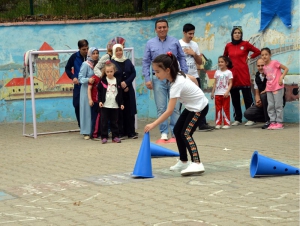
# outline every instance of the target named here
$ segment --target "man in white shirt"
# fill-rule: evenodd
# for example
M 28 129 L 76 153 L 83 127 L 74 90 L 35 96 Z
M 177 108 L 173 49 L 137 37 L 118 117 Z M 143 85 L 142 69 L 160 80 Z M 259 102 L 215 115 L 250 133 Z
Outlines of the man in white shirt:
M 179 40 L 179 42 L 182 48 L 185 55 L 186 60 L 188 68 L 188 74 L 191 75 L 197 79 L 200 89 L 201 87 L 200 80 L 197 69 L 197 64 L 201 65 L 202 61 L 202 58 L 199 49 L 198 44 L 192 40 L 194 36 L 195 32 L 195 26 L 191 24 L 188 23 L 183 26 L 183 38 Z M 206 122 L 206 118 L 202 119 L 204 120 L 199 121 L 199 131 L 209 131 L 214 129 L 214 127 L 209 126 Z

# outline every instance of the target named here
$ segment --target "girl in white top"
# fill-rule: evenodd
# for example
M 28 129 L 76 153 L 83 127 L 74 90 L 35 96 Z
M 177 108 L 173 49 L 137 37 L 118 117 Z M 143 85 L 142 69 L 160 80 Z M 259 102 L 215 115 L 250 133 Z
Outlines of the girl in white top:
M 232 73 L 229 69 L 233 68 L 232 67 L 232 63 L 230 59 L 228 57 L 224 56 L 220 56 L 218 59 L 218 64 L 219 70 L 216 71 L 214 77 L 215 80 L 211 94 L 211 99 L 215 99 L 215 107 L 216 111 L 215 115 L 216 127 L 214 128 L 219 129 L 221 128 L 225 129 L 229 129 L 230 127 L 230 90 L 232 86 L 232 81 L 233 77 Z M 224 126 L 222 127 L 221 126 L 224 119 Z
M 189 175 L 197 173 L 203 173 L 205 170 L 203 165 L 200 161 L 200 159 L 196 144 L 192 136 L 197 127 L 199 121 L 204 117 L 205 117 L 208 111 L 208 100 L 198 85 L 196 80 L 193 76 L 187 75 L 180 71 L 179 70 L 177 59 L 170 51 L 166 54 L 161 54 L 154 59 L 152 63 L 152 67 L 156 77 L 160 80 L 166 79 L 171 84 L 170 89 L 170 98 L 167 109 L 159 118 L 152 123 L 145 126 L 144 131 L 148 132 L 171 116 L 176 105 L 177 99 L 186 107 L 181 114 L 174 128 L 174 133 L 180 155 L 180 159 L 175 165 L 170 167 L 170 170 L 175 171 L 181 170 L 181 176 Z M 187 149 L 190 153 L 192 163 L 188 162 Z
M 122 92 L 121 83 L 120 79 L 115 77 L 116 70 L 116 66 L 111 62 L 107 61 L 104 66 L 102 70 L 102 75 L 100 83 L 98 85 L 98 96 L 99 106 L 101 110 L 101 132 L 102 144 L 107 143 L 108 135 L 108 122 L 110 122 L 110 127 L 112 134 L 112 142 L 117 143 L 122 143 L 119 137 L 118 118 L 119 108 L 124 109 Z

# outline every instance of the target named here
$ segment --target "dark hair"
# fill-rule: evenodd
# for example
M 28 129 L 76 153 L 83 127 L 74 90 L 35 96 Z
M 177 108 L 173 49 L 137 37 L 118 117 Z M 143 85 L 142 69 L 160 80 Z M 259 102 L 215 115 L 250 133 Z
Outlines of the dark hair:
M 271 50 L 267 47 L 263 48 L 262 47 L 261 52 L 263 51 L 267 51 L 271 56 Z
M 157 27 L 157 23 L 164 22 L 167 24 L 167 27 L 169 27 L 168 24 L 168 21 L 165 19 L 161 18 L 157 20 L 156 19 L 155 25 L 155 29 Z
M 233 66 L 232 62 L 229 57 L 225 56 L 219 56 L 218 59 L 222 58 L 225 62 L 228 69 L 234 68 L 233 67 Z
M 107 61 L 106 61 L 102 69 L 102 76 L 100 77 L 104 77 L 103 78 L 107 76 L 105 72 L 105 68 L 107 67 L 111 67 L 112 66 L 113 67 L 115 72 L 117 71 L 117 69 L 116 65 L 109 60 Z
M 172 82 L 174 82 L 178 74 L 179 73 L 185 76 L 185 74 L 181 71 L 179 69 L 178 61 L 176 57 L 170 52 L 166 53 L 168 54 L 162 54 L 158 56 L 154 59 L 152 63 L 158 64 L 156 65 L 164 70 L 165 70 L 168 68 L 170 69 L 171 79 L 172 77 Z
M 78 43 L 78 47 L 79 49 L 83 47 L 87 47 L 89 44 L 87 40 L 85 39 L 81 39 L 83 40 L 79 40 Z
M 183 28 L 183 32 L 188 32 L 194 30 L 195 30 L 195 26 L 189 23 L 188 23 L 184 25 Z

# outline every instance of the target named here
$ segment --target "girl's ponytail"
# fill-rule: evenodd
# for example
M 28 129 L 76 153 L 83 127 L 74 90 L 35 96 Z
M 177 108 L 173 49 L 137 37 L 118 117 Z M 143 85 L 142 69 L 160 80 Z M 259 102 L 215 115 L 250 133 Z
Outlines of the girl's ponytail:
M 227 69 L 232 69 L 233 67 L 232 61 L 231 61 L 229 57 L 225 56 L 219 56 L 219 60 L 221 58 L 225 61 Z
M 179 71 L 179 66 L 178 61 L 175 55 L 170 52 L 170 51 L 166 53 L 168 54 L 162 54 L 156 57 L 153 61 L 153 63 L 158 64 L 156 65 L 164 70 L 166 70 L 168 67 L 170 70 L 170 74 L 173 82 L 174 82 L 176 78 L 178 73 L 180 73 L 185 76 L 185 75 L 183 72 Z

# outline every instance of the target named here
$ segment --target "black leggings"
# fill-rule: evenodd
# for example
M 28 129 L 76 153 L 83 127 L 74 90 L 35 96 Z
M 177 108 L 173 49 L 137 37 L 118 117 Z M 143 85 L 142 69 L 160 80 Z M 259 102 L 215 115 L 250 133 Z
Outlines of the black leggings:
M 200 112 L 193 112 L 189 111 L 186 109 L 184 109 L 177 121 L 177 122 L 174 127 L 174 133 L 176 140 L 177 145 L 180 155 L 180 160 L 183 161 L 188 161 L 187 153 L 186 149 L 188 149 L 191 159 L 192 162 L 200 162 L 200 157 L 198 151 L 197 146 L 192 136 L 197 127 L 199 120 L 202 120 L 206 115 L 208 111 L 208 105 Z

